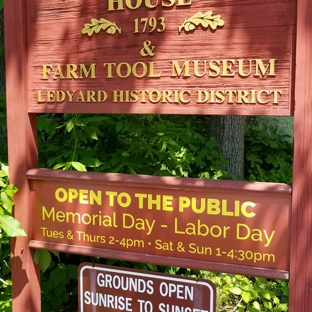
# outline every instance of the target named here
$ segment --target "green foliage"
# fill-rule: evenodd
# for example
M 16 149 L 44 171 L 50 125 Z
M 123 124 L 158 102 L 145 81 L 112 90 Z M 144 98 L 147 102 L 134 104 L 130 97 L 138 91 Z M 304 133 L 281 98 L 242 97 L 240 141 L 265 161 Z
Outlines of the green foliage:
M 154 115 L 146 116 L 120 115 L 90 116 L 86 115 L 52 114 L 38 117 L 38 140 L 40 166 L 56 169 L 155 175 L 162 176 L 195 177 L 214 179 L 223 177 L 221 169 L 226 160 L 215 151 L 215 140 L 207 139 L 208 118 L 189 116 L 162 116 Z M 84 261 L 92 261 L 105 264 L 191 276 L 196 276 L 212 280 L 217 286 L 218 296 L 217 301 L 218 311 L 248 311 L 252 312 L 263 311 L 282 312 L 288 310 L 288 287 L 287 282 L 201 271 L 179 268 L 158 266 L 151 264 L 143 264 L 112 260 L 54 253 L 43 250 L 37 250 L 33 260 L 40 265 L 42 273 L 42 312 L 77 311 L 77 275 L 78 265 Z M 291 182 L 292 145 L 276 133 L 269 133 L 262 128 L 253 126 L 247 130 L 245 147 L 246 153 L 246 174 L 248 180 L 259 181 Z M 0 311 L 10 311 L 10 300 L 11 293 L 9 263 L 9 240 L 3 232 L 1 243 L 1 256 Z M 2 191 L 10 197 L 16 190 L 7 184 L 7 174 L 2 179 Z M 1 114 L 1 101 L 0 103 L 0 130 L 5 128 L 5 121 Z M 9 208 L 8 202 L 4 195 L 4 201 Z
M 218 291 L 218 304 L 220 312 L 225 311 L 229 305 L 237 307 L 236 311 L 241 312 L 247 311 L 254 312 L 270 312 L 268 311 L 279 312 L 288 311 L 288 285 L 286 281 L 273 280 L 269 280 L 262 278 L 249 278 L 239 275 L 232 275 L 208 273 L 209 279 L 213 281 L 217 287 Z
M 6 104 L 5 97 L 2 95 L 0 90 L 0 147 L 1 145 L 0 152 L 0 160 L 3 162 L 7 163 L 7 142 L 6 123 Z M 1 43 L 0 45 L 1 47 Z
M 66 311 L 77 311 L 77 298 L 78 288 L 77 284 L 78 272 L 78 266 L 80 262 L 84 261 L 84 257 L 75 256 L 67 254 L 51 253 L 51 254 L 47 251 L 41 251 L 35 253 L 35 261 L 39 261 L 41 265 L 41 269 L 43 273 L 41 277 L 42 307 L 42 312 L 48 312 L 65 311 L 61 308 L 65 305 L 67 306 Z M 73 302 L 73 308 L 71 308 L 71 302 Z
M 89 170 L 104 172 L 112 172 L 166 176 L 197 177 L 214 179 L 222 177 L 221 167 L 226 161 L 215 149 L 216 142 L 212 139 L 207 139 L 207 124 L 205 120 L 194 117 L 149 115 L 145 116 L 110 115 L 102 116 L 94 116 L 68 115 L 54 116 L 51 121 L 51 116 L 43 116 L 37 124 L 41 134 L 40 139 L 43 144 L 39 145 L 42 165 L 47 164 L 55 169 L 74 169 L 82 171 Z
M 246 179 L 249 181 L 258 181 L 287 183 L 291 183 L 292 179 L 293 144 L 290 143 L 285 136 L 278 133 L 271 133 L 266 131 L 262 128 L 257 126 L 248 127 L 245 138 L 245 151 Z
M 8 183 L 8 167 L 0 163 L 0 311 L 7 312 L 11 311 L 11 303 L 12 299 L 11 288 L 11 281 L 10 258 L 10 241 L 9 236 L 22 236 L 26 235 L 24 231 L 21 227 L 19 222 L 12 216 L 12 208 L 14 203 L 12 196 L 17 192 L 16 188 Z
M 18 221 L 12 216 L 12 210 L 14 203 L 12 198 L 17 191 L 17 189 L 12 185 L 8 183 L 8 167 L 0 163 L 0 243 L 4 231 L 6 235 L 13 237 L 20 236 L 26 236 L 25 232 Z
M 3 233 L 2 232 L 0 240 L 0 311 L 7 312 L 12 311 L 11 307 L 12 301 L 12 288 L 10 262 L 10 240 L 8 236 Z

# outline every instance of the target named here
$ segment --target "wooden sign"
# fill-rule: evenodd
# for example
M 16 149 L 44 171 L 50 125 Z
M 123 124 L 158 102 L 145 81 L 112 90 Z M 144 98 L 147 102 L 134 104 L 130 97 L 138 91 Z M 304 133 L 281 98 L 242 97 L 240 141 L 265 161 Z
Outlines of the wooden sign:
M 48 0 L 27 0 L 27 30 L 29 61 L 29 112 L 38 113 L 55 112 L 88 113 L 128 113 L 250 115 L 291 115 L 293 110 L 291 103 L 293 99 L 291 85 L 293 75 L 293 33 L 295 22 L 295 2 L 290 0 L 272 0 L 268 2 L 231 0 L 224 2 L 185 0 L 106 0 Z
M 150 312 L 154 311 L 165 312 L 173 311 L 190 312 L 216 312 L 216 290 L 214 284 L 207 280 L 190 278 L 157 273 L 106 266 L 88 263 L 82 263 L 79 267 L 79 277 L 78 281 L 79 285 L 78 297 L 79 303 L 79 312 L 96 312 L 103 311 L 112 312 L 117 310 L 122 311 Z
M 33 226 L 32 247 L 38 242 L 49 243 L 43 247 L 60 251 L 66 246 L 73 246 L 71 252 L 96 256 L 133 260 L 140 262 L 151 262 L 163 264 L 170 258 L 170 265 L 182 266 L 183 261 L 188 261 L 187 267 L 193 266 L 199 269 L 217 268 L 219 263 L 235 265 L 240 265 L 239 273 L 258 268 L 286 271 L 289 269 L 289 239 L 290 187 L 284 184 L 232 182 L 228 181 L 212 181 L 196 179 L 183 179 L 167 177 L 133 176 L 129 175 L 68 172 L 35 169 L 28 172 L 33 196 L 34 217 Z

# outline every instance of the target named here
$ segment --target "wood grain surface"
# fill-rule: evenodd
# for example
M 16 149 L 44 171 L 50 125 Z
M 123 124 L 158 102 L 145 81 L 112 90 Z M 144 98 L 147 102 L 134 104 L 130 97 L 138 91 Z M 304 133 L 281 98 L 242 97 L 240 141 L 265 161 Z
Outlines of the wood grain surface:
M 164 8 L 159 0 L 157 8 L 149 9 L 143 4 L 136 10 L 127 9 L 124 3 L 124 10 L 108 11 L 108 1 L 90 0 L 70 0 L 62 1 L 28 0 L 28 21 L 29 75 L 29 112 L 116 113 L 202 114 L 245 115 L 292 115 L 292 98 L 291 81 L 293 77 L 293 53 L 295 17 L 295 2 L 290 0 L 250 1 L 193 1 L 190 6 L 174 6 L 170 8 Z M 204 13 L 211 10 L 214 15 L 220 15 L 225 25 L 214 30 L 200 26 L 189 32 L 178 29 L 186 19 L 200 12 Z M 85 23 L 91 23 L 91 18 L 104 18 L 115 23 L 122 31 L 111 35 L 102 30 L 92 36 L 81 33 Z M 78 65 L 77 73 L 79 77 L 79 64 L 84 64 L 88 69 L 91 64 L 96 64 L 96 78 L 76 78 L 71 75 L 66 76 L 66 64 Z M 274 75 L 257 75 L 255 62 L 251 61 L 251 74 L 246 77 L 238 74 L 238 60 L 242 60 L 244 75 L 250 71 L 249 60 L 260 60 L 266 68 L 271 60 L 275 60 Z M 165 28 L 164 32 L 150 31 L 149 25 L 143 33 L 144 23 L 139 23 L 139 32 L 135 33 L 135 18 L 163 18 Z M 66 95 L 64 99 L 59 95 L 60 102 L 55 101 L 56 95 L 46 91 L 76 92 L 72 100 Z M 99 91 L 106 92 L 107 96 L 103 102 L 96 97 L 87 99 L 87 92 Z M 266 90 L 272 94 L 261 93 L 260 101 L 268 103 L 262 104 L 251 99 L 251 90 L 257 91 Z M 173 60 L 182 68 L 184 63 L 189 61 L 190 73 L 182 70 L 179 76 L 174 69 Z M 234 93 L 232 102 L 225 90 L 247 92 L 247 100 L 243 100 Z M 142 57 L 141 50 L 146 54 L 146 41 L 152 53 Z M 64 79 L 60 79 L 60 73 L 56 71 L 59 64 L 64 75 Z M 43 65 L 51 65 L 45 78 Z M 127 91 L 135 90 L 136 96 L 127 97 Z M 210 93 L 218 90 L 220 96 L 216 98 Z M 210 92 L 206 100 L 202 96 L 204 91 Z M 277 100 L 273 103 L 273 91 L 277 92 Z M 195 76 L 197 63 L 200 78 Z M 214 64 L 219 70 L 210 69 Z M 120 75 L 115 72 L 119 65 Z M 115 65 L 102 65 L 106 63 L 114 63 Z M 76 97 L 81 90 L 82 97 Z M 148 72 L 144 76 L 144 66 Z M 157 29 L 163 28 L 158 24 Z

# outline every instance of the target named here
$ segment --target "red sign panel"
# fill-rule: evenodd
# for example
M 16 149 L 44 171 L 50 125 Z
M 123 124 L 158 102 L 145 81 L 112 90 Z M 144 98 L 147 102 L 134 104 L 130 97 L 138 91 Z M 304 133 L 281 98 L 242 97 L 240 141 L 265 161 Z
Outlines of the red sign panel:
M 112 312 L 117 310 L 122 311 L 149 312 L 155 311 L 162 312 L 176 311 L 187 312 L 216 312 L 216 290 L 214 284 L 209 281 L 201 279 L 194 279 L 178 276 L 168 275 L 128 269 L 83 263 L 79 268 L 79 312 L 96 312 L 103 311 Z
M 106 0 L 65 0 L 27 0 L 28 19 L 29 83 L 29 112 L 136 113 L 185 114 L 290 115 L 292 96 L 291 86 L 293 63 L 293 32 L 296 2 L 290 0 L 248 1 L 238 2 L 234 0 L 223 2 L 213 2 L 189 0 L 144 1 Z
M 134 253 L 138 255 L 136 261 L 144 262 L 140 255 L 153 256 L 170 257 L 173 265 L 176 259 L 198 260 L 200 262 L 216 262 L 279 270 L 289 270 L 289 229 L 290 189 L 287 185 L 267 183 L 251 183 L 224 181 L 212 181 L 196 179 L 181 179 L 166 177 L 132 176 L 119 174 L 106 174 L 67 172 L 34 169 L 28 175 L 31 179 L 34 213 L 33 240 L 37 241 L 78 246 L 77 252 L 81 253 L 83 249 L 97 248 L 92 252 L 100 257 L 99 250 L 110 250 L 118 252 L 110 256 L 127 259 L 129 254 Z

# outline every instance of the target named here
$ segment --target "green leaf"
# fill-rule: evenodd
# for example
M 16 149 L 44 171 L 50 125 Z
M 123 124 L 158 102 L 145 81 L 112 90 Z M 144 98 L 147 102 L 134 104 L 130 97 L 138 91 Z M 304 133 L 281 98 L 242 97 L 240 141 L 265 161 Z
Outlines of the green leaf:
M 66 126 L 66 130 L 69 132 L 71 132 L 71 131 L 74 127 L 75 124 L 74 123 L 71 119 L 67 124 Z
M 63 163 L 61 164 L 57 164 L 52 168 L 55 169 L 59 169 L 64 167 L 68 164 L 67 163 Z
M 40 269 L 43 273 L 48 269 L 50 265 L 52 260 L 50 252 L 46 250 L 36 250 L 34 256 L 34 261 L 37 265 L 40 264 Z
M 271 310 L 272 308 L 272 303 L 269 301 L 264 301 L 263 303 L 265 308 L 266 308 Z
M 280 302 L 279 298 L 275 296 L 274 295 L 273 301 L 275 304 L 279 304 Z
M 3 170 L 0 170 L 0 177 L 7 177 L 8 175 L 6 174 L 8 173 Z
M 288 309 L 288 305 L 285 303 L 283 303 L 281 304 L 277 307 L 283 311 L 287 311 Z
M 121 121 L 119 121 L 116 125 L 116 132 L 118 133 L 122 130 L 124 123 Z
M 236 295 L 241 295 L 242 294 L 242 290 L 241 289 L 237 287 L 234 287 L 230 289 L 230 292 Z
M 158 270 L 157 266 L 153 264 L 147 263 L 147 267 L 152 271 L 153 271 L 157 272 Z
M 6 194 L 11 197 L 15 195 L 14 194 L 19 190 L 11 184 L 7 186 L 4 191 L 5 191 Z
M 0 228 L 1 228 L 5 231 L 8 236 L 12 237 L 23 236 L 27 236 L 23 228 L 21 227 L 20 222 L 13 217 L 9 215 L 5 215 L 3 214 L 1 215 L 0 216 Z
M 261 307 L 258 301 L 254 301 L 253 303 L 253 307 L 259 311 L 261 311 Z
M 1 168 L 3 172 L 4 171 L 5 172 L 7 177 L 9 177 L 9 167 L 3 164 L 1 164 Z
M 77 171 L 81 171 L 86 172 L 87 170 L 86 168 L 82 163 L 78 162 L 71 162 L 71 164 Z
M 269 291 L 264 291 L 262 294 L 263 298 L 264 298 L 268 300 L 272 299 L 271 298 L 271 295 Z
M 5 209 L 11 213 L 12 211 L 13 202 L 9 196 L 4 192 L 1 192 L 0 195 L 0 202 Z
M 244 292 L 246 291 L 242 292 L 242 296 L 241 294 L 243 300 L 245 303 L 249 303 L 249 302 L 252 298 L 251 293 L 249 292 Z
M 93 132 L 88 133 L 91 138 L 95 140 L 98 140 L 97 134 L 95 131 Z
M 78 277 L 78 269 L 77 265 L 67 265 L 66 268 L 67 275 L 69 279 L 77 279 Z

